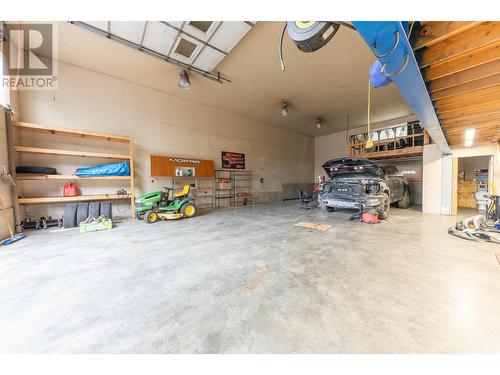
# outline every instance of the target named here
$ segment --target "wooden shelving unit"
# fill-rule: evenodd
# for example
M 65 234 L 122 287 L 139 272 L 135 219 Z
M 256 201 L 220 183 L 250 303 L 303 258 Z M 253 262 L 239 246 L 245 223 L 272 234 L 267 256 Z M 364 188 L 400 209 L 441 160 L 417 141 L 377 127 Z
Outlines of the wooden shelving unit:
M 11 171 L 17 182 L 28 181 L 55 181 L 84 180 L 129 181 L 130 193 L 123 195 L 113 194 L 83 195 L 72 197 L 53 196 L 55 197 L 25 197 L 19 198 L 18 187 L 14 187 L 15 199 L 14 207 L 17 225 L 20 220 L 20 205 L 89 201 L 112 200 L 130 200 L 131 216 L 135 218 L 134 199 L 135 190 L 134 179 L 134 153 L 133 139 L 129 137 L 53 127 L 17 121 L 8 121 L 8 136 L 10 167 Z M 100 158 L 116 160 L 128 160 L 130 169 L 130 176 L 115 176 L 81 177 L 70 175 L 21 174 L 16 175 L 16 153 L 29 153 L 92 158 Z M 89 140 L 123 143 L 128 145 L 128 154 L 123 154 L 103 152 L 93 152 L 33 147 L 13 144 L 14 140 L 18 138 L 16 132 L 35 132 L 59 136 L 74 137 Z
M 54 149 L 43 148 L 20 146 L 14 146 L 14 150 L 17 152 L 31 153 L 42 154 L 56 155 L 71 156 L 86 157 L 101 158 L 121 160 L 129 160 L 131 156 L 122 154 L 101 153 L 91 152 L 77 151 Z
M 44 197 L 22 198 L 18 198 L 19 204 L 32 204 L 55 203 L 80 202 L 92 201 L 107 200 L 129 199 L 129 194 L 125 195 L 109 194 L 105 194 L 101 195 L 83 195 L 71 197 Z
M 26 180 L 129 180 L 132 178 L 129 176 L 109 176 L 87 177 L 80 177 L 72 175 L 55 175 L 33 174 L 17 174 L 16 179 L 21 181 Z

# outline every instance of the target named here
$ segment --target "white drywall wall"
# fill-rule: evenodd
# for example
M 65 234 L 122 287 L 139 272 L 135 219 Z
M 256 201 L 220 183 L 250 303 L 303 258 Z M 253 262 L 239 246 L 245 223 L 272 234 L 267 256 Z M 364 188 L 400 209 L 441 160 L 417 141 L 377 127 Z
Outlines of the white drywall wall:
M 309 183 L 313 181 L 314 142 L 312 137 L 305 136 L 235 114 L 220 110 L 150 88 L 76 66 L 59 62 L 59 88 L 55 92 L 39 91 L 20 91 L 18 99 L 20 120 L 40 124 L 130 136 L 135 140 L 136 195 L 157 189 L 170 184 L 170 179 L 149 177 L 149 154 L 209 159 L 215 161 L 216 167 L 220 167 L 221 150 L 245 153 L 247 169 L 255 171 L 254 189 L 258 198 L 263 200 L 282 191 L 282 183 Z M 23 154 L 21 161 L 25 164 L 55 166 L 61 174 L 72 173 L 76 167 L 106 162 L 101 160 Z M 26 133 L 22 140 L 25 144 L 44 147 L 61 147 L 77 149 L 88 149 L 86 145 L 81 145 L 73 138 L 62 139 L 66 144 L 53 144 L 54 137 Z M 40 183 L 24 182 L 21 191 L 25 196 L 36 195 L 59 195 L 61 188 L 61 183 Z M 86 183 L 80 182 L 86 194 L 110 192 L 103 183 L 91 182 Z M 40 211 L 33 211 L 33 216 L 43 213 L 44 207 Z M 42 206 L 30 206 L 34 210 Z M 261 184 L 259 178 L 265 178 Z
M 443 169 L 442 154 L 439 148 L 436 144 L 431 144 L 427 145 L 424 145 L 423 160 L 423 185 L 422 210 L 424 213 L 441 214 L 442 189 L 442 179 Z

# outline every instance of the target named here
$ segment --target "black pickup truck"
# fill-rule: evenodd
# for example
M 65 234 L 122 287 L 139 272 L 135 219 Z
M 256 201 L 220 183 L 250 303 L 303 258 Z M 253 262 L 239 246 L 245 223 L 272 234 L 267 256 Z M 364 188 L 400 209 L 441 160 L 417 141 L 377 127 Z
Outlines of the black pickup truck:
M 318 199 L 321 207 L 332 213 L 337 208 L 346 208 L 367 210 L 371 209 L 377 211 L 380 219 L 387 219 L 390 209 L 390 205 L 397 202 L 400 208 L 406 208 L 410 205 L 409 186 L 408 181 L 400 174 L 395 166 L 376 163 L 365 158 L 347 157 L 329 160 L 322 166 L 330 179 L 319 185 Z

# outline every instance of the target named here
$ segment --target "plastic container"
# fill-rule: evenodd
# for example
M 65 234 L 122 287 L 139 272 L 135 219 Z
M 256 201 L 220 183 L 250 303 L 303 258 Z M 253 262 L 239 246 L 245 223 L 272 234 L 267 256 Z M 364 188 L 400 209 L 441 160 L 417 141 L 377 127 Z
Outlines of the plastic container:
M 64 184 L 63 192 L 63 196 L 66 197 L 71 197 L 78 196 L 78 188 L 76 184 L 74 183 L 68 183 Z

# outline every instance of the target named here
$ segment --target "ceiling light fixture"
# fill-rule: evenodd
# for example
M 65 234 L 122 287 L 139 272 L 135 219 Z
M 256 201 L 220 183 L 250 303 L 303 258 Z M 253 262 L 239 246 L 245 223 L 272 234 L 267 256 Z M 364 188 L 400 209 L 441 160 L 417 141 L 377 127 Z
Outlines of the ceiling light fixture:
M 465 135 L 465 147 L 469 147 L 472 146 L 475 130 L 474 128 L 470 128 L 466 130 Z
M 179 73 L 179 75 L 180 77 L 178 85 L 181 88 L 186 90 L 191 88 L 191 85 L 188 74 L 185 70 L 184 70 Z
M 288 116 L 288 106 L 286 102 L 282 100 L 282 103 L 280 109 L 280 115 L 284 117 Z
M 315 123 L 315 127 L 319 129 L 323 126 L 322 125 L 321 118 L 317 118 L 317 119 Z

